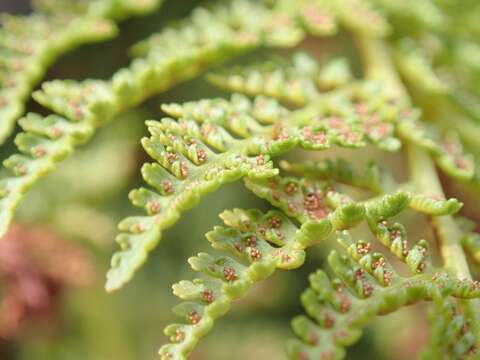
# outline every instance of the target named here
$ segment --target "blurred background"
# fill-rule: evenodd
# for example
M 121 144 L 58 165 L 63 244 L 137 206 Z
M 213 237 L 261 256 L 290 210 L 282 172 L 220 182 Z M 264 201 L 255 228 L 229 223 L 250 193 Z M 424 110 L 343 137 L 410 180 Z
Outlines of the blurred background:
M 203 234 L 219 223 L 218 215 L 223 209 L 237 207 L 267 209 L 267 204 L 253 196 L 238 183 L 227 186 L 205 198 L 198 207 L 188 212 L 175 227 L 166 231 L 159 247 L 129 285 L 115 294 L 106 294 L 103 287 L 111 255 L 117 248 L 115 241 L 116 225 L 122 218 L 137 212 L 127 199 L 128 191 L 141 183 L 139 168 L 147 159 L 138 142 L 146 133 L 144 120 L 161 118 L 160 103 L 224 95 L 213 88 L 200 77 L 151 99 L 146 103 L 99 130 L 94 139 L 75 153 L 31 192 L 18 213 L 15 224 L 0 245 L 0 360 L 71 360 L 82 359 L 105 360 L 158 359 L 157 350 L 167 339 L 163 334 L 163 328 L 176 319 L 169 309 L 178 302 L 169 288 L 174 282 L 194 276 L 185 259 L 201 251 L 210 251 Z M 279 272 L 268 281 L 258 285 L 223 318 L 192 355 L 191 359 L 284 359 L 284 342 L 293 335 L 290 329 L 290 318 L 303 312 L 298 298 L 307 284 L 307 275 L 322 265 L 328 249 L 327 245 L 312 249 L 305 267 L 295 272 Z M 146 17 L 128 20 L 120 25 L 120 37 L 109 42 L 84 46 L 60 58 L 49 71 L 46 79 L 63 79 L 108 78 L 117 69 L 129 64 L 128 49 L 133 43 L 166 26 L 169 22 L 186 16 L 193 7 L 204 2 L 191 0 L 173 1 L 167 0 L 160 10 Z M 364 338 L 349 351 L 350 359 L 409 359 L 426 340 L 424 307 L 420 305 L 377 320 L 367 329 Z M 339 35 L 344 41 L 317 43 L 307 39 L 303 47 L 318 55 L 326 48 L 332 52 L 352 54 L 352 49 L 348 39 Z M 26 0 L 0 0 L 0 12 L 28 13 L 30 3 Z M 411 233 L 412 238 L 424 237 L 431 238 L 414 214 L 407 214 L 404 220 L 407 225 L 417 224 Z M 400 181 L 404 173 L 402 157 L 381 154 L 382 160 L 394 165 L 392 169 Z M 12 138 L 9 143 L 0 149 L 2 160 L 14 151 Z M 49 114 L 32 101 L 27 110 Z M 414 331 L 405 325 L 412 320 L 416 321 Z M 378 334 L 386 332 L 395 336 L 378 338 Z M 368 148 L 360 158 L 373 156 Z M 245 61 L 259 53 L 236 60 Z M 463 189 L 450 189 L 455 194 Z M 304 156 L 295 152 L 292 157 Z

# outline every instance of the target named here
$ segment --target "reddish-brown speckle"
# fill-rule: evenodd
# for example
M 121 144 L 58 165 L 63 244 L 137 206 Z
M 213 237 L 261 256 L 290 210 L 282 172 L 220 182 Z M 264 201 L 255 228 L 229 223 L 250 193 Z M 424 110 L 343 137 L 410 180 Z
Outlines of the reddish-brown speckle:
M 257 260 L 261 259 L 262 255 L 261 251 L 257 248 L 251 248 L 250 252 L 251 258 L 255 261 L 259 261 Z
M 281 221 L 280 217 L 273 215 L 275 216 L 271 216 L 268 220 L 269 224 L 271 228 L 278 228 L 282 225 L 282 221 Z
M 176 342 L 180 342 L 184 340 L 185 338 L 185 333 L 179 328 L 178 327 L 175 331 L 175 340 Z
M 151 213 L 156 214 L 160 211 L 161 208 L 159 203 L 156 201 L 150 201 L 148 204 L 148 208 Z
M 223 269 L 223 273 L 224 279 L 230 282 L 232 282 L 238 279 L 238 276 L 235 271 L 232 267 L 226 267 Z
M 173 185 L 170 181 L 166 180 L 162 182 L 162 187 L 165 194 L 171 194 L 173 191 Z
M 212 290 L 207 289 L 202 292 L 202 297 L 203 301 L 204 301 L 209 304 L 213 302 L 214 300 L 214 295 Z
M 191 324 L 197 324 L 201 319 L 201 318 L 197 311 L 194 310 L 190 312 L 188 318 Z

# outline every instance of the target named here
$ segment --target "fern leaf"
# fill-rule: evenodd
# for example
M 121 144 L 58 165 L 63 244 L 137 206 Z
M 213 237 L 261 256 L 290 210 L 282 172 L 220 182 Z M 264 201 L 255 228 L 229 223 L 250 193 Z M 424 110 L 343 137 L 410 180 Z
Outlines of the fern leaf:
M 112 257 L 112 267 L 107 276 L 107 289 L 114 290 L 124 285 L 144 262 L 148 254 L 157 244 L 164 229 L 177 221 L 181 211 L 194 206 L 203 195 L 213 191 L 223 184 L 233 181 L 245 176 L 252 178 L 267 178 L 275 174 L 268 162 L 268 158 L 286 152 L 297 145 L 308 150 L 322 150 L 330 147 L 331 143 L 349 147 L 363 146 L 364 142 L 360 141 L 362 134 L 351 136 L 334 128 L 330 130 L 328 126 L 331 117 L 324 120 L 318 119 L 319 125 L 303 125 L 303 115 L 298 120 L 295 114 L 280 106 L 274 101 L 258 97 L 253 104 L 245 97 L 235 94 L 230 101 L 218 99 L 189 102 L 183 105 L 173 104 L 163 107 L 164 111 L 175 117 L 180 117 L 179 123 L 167 118 L 160 123 L 149 122 L 152 139 L 142 141 L 148 153 L 157 160 L 158 164 L 144 166 L 143 177 L 153 187 L 161 190 L 163 180 L 174 181 L 168 173 L 183 181 L 185 188 L 178 189 L 175 185 L 172 192 L 180 191 L 182 202 L 175 196 L 166 197 L 166 201 L 169 205 L 160 207 L 160 215 L 136 218 L 127 218 L 121 225 L 121 229 L 130 233 L 121 234 L 117 240 L 124 249 Z M 334 213 L 332 221 L 339 224 L 350 221 L 347 216 L 356 216 L 356 204 L 351 204 Z M 133 193 L 134 204 L 150 210 L 146 200 L 157 196 L 146 190 Z M 199 166 L 199 171 L 189 170 L 190 166 Z M 215 170 L 211 169 L 210 159 L 214 160 Z M 267 163 L 269 172 L 264 168 Z
M 24 112 L 24 104 L 36 84 L 44 75 L 48 67 L 62 54 L 82 44 L 102 41 L 116 35 L 117 29 L 111 19 L 119 20 L 135 13 L 144 13 L 152 10 L 161 3 L 157 0 L 138 2 L 127 0 L 123 1 L 99 0 L 82 2 L 76 5 L 71 1 L 66 0 L 50 1 L 35 1 L 34 13 L 27 16 L 13 16 L 3 15 L 1 20 L 0 41 L 0 50 L 2 54 L 0 61 L 0 145 L 10 135 L 18 118 Z
M 15 140 L 17 146 L 23 154 L 14 154 L 4 161 L 4 170 L 1 176 L 0 185 L 0 228 L 3 234 L 10 224 L 16 209 L 23 196 L 39 178 L 44 176 L 60 161 L 71 153 L 74 146 L 87 140 L 93 134 L 93 129 L 89 124 L 69 121 L 54 114 L 44 118 L 37 114 L 30 114 L 19 120 L 20 126 L 28 132 L 19 134 Z
M 204 277 L 189 281 L 181 281 L 173 286 L 173 293 L 185 301 L 174 308 L 174 312 L 181 317 L 184 323 L 168 325 L 165 330 L 165 334 L 170 337 L 171 343 L 163 346 L 160 350 L 161 359 L 185 359 L 200 339 L 210 331 L 216 319 L 225 314 L 230 308 L 232 301 L 243 296 L 253 284 L 271 276 L 276 269 L 293 269 L 302 265 L 305 259 L 304 242 L 295 225 L 279 212 L 273 211 L 264 214 L 257 210 L 244 210 L 236 209 L 232 211 L 226 211 L 220 216 L 228 227 L 217 227 L 206 235 L 213 248 L 229 255 L 227 256 L 214 256 L 203 252 L 188 260 L 193 270 L 204 273 Z
M 129 68 L 122 69 L 115 73 L 111 79 L 106 81 L 92 80 L 77 82 L 69 80 L 63 81 L 53 81 L 42 85 L 42 90 L 35 93 L 34 98 L 43 105 L 71 120 L 71 124 L 78 124 L 80 132 L 92 134 L 91 128 L 95 128 L 104 124 L 126 109 L 135 106 L 154 93 L 162 91 L 181 81 L 192 78 L 206 66 L 219 62 L 237 53 L 246 51 L 265 43 L 265 31 L 275 38 L 280 45 L 282 35 L 288 39 L 282 43 L 290 46 L 289 31 L 296 31 L 297 25 L 288 21 L 286 26 L 272 32 L 269 26 L 283 16 L 273 9 L 268 8 L 259 3 L 246 0 L 238 0 L 227 6 L 221 4 L 211 11 L 200 8 L 176 30 L 167 30 L 152 38 L 152 44 L 147 46 L 147 53 L 144 58 L 135 59 Z M 27 178 L 18 181 L 23 185 L 16 186 L 5 201 L 9 205 L 0 209 L 0 235 L 6 231 L 13 212 L 27 190 L 39 179 L 54 168 L 56 163 L 68 155 L 79 142 L 66 140 L 61 144 L 63 156 L 48 157 L 48 166 L 40 168 L 32 165 Z M 123 7 L 149 6 L 150 2 L 143 2 L 124 0 L 121 7 L 115 6 L 103 9 L 106 13 L 116 12 Z M 17 142 L 22 143 L 24 138 L 39 137 L 36 133 L 31 134 L 27 131 L 19 136 Z M 7 172 L 3 177 L 3 182 L 13 183 L 18 180 Z M 23 166 L 30 160 L 22 155 L 13 155 L 11 159 L 21 158 Z M 236 20 L 249 18 L 242 24 L 235 24 Z M 11 167 L 16 165 L 8 165 L 13 161 L 7 161 L 6 166 Z M 259 14 L 254 19 L 250 14 Z M 207 32 L 202 30 L 207 23 Z M 82 143 L 89 139 L 82 138 Z M 51 3 L 44 1 L 45 6 Z M 89 128 L 88 132 L 82 129 Z
M 138 56 L 144 56 L 153 51 L 157 52 L 160 46 L 170 47 L 179 45 L 179 36 L 191 46 L 195 46 L 221 42 L 224 46 L 231 47 L 236 45 L 232 42 L 246 42 L 244 41 L 262 42 L 265 46 L 288 47 L 295 45 L 305 37 L 305 30 L 318 35 L 332 33 L 336 30 L 335 21 L 327 5 L 321 2 L 282 0 L 276 2 L 271 6 L 265 6 L 260 2 L 245 0 L 235 0 L 226 4 L 220 4 L 210 11 L 200 8 L 193 12 L 191 19 L 188 23 L 188 27 L 180 26 L 172 31 L 153 35 L 133 47 L 133 53 Z
M 132 14 L 141 15 L 152 11 L 162 4 L 162 0 L 144 0 L 140 1 L 132 0 L 84 0 L 80 2 L 73 0 L 33 0 L 32 2 L 35 10 L 47 13 L 66 12 L 84 13 L 89 16 L 112 19 L 119 21 Z
M 273 97 L 287 104 L 302 106 L 319 97 L 321 91 L 337 88 L 348 83 L 352 77 L 348 64 L 345 59 L 332 60 L 321 69 L 315 60 L 305 53 L 296 53 L 292 59 L 292 64 L 282 64 L 273 61 L 242 67 L 238 67 L 220 72 L 208 74 L 207 79 L 216 86 L 226 90 L 251 95 L 264 95 Z
M 464 152 L 463 147 L 457 135 L 454 131 L 450 131 L 445 134 L 441 134 L 437 128 L 421 122 L 413 120 L 405 121 L 398 125 L 398 130 L 401 136 L 428 151 L 434 158 L 438 166 L 448 175 L 462 181 L 471 181 L 475 175 L 475 163 L 472 155 Z
M 290 177 L 281 177 L 277 176 L 272 178 L 263 180 L 247 179 L 245 181 L 246 186 L 258 196 L 267 200 L 274 206 L 279 208 L 288 215 L 295 218 L 302 223 L 305 229 L 314 228 L 319 223 L 325 224 L 324 227 L 330 231 L 321 237 L 326 237 L 334 231 L 352 227 L 364 219 L 365 213 L 365 209 L 363 205 L 355 202 L 345 194 L 340 193 L 333 188 L 333 184 L 329 182 L 315 181 Z
M 416 273 L 421 273 L 430 268 L 426 254 L 426 241 L 421 241 L 409 251 L 405 237 L 393 240 L 389 229 L 380 234 L 379 227 L 374 228 L 370 223 L 381 218 L 385 227 L 385 219 L 395 216 L 409 206 L 410 196 L 405 192 L 399 192 L 362 203 L 356 203 L 346 195 L 334 189 L 334 182 L 275 177 L 262 179 L 247 178 L 247 186 L 257 195 L 266 199 L 283 212 L 271 211 L 264 215 L 257 210 L 225 212 L 221 216 L 229 228 L 217 227 L 206 236 L 215 249 L 232 254 L 235 258 L 224 256 L 216 257 L 202 252 L 189 260 L 193 269 L 204 273 L 215 280 L 196 279 L 192 282 L 182 281 L 173 287 L 175 294 L 187 302 L 181 304 L 173 310 L 186 320 L 186 324 L 172 324 L 165 329 L 165 333 L 170 337 L 171 343 L 162 347 L 160 353 L 163 358 L 184 359 L 193 349 L 197 343 L 212 327 L 214 320 L 228 312 L 232 300 L 244 295 L 253 284 L 270 276 L 276 268 L 287 269 L 297 268 L 303 264 L 305 257 L 304 250 L 336 232 L 356 226 L 366 217 L 374 233 L 384 244 Z M 342 243 L 363 267 L 371 266 L 370 271 L 384 287 L 396 281 L 389 267 L 385 267 L 384 257 L 376 254 L 360 259 L 360 254 L 366 255 L 371 249 L 370 245 L 363 242 L 354 245 L 347 233 L 342 233 Z M 480 296 L 480 290 L 476 289 L 474 293 L 467 292 L 468 286 L 452 282 L 459 297 Z M 332 254 L 330 258 L 346 277 L 348 272 L 347 263 L 336 254 Z M 288 218 L 295 218 L 301 225 L 298 229 Z M 425 286 L 426 279 L 422 277 L 421 286 Z M 205 293 L 210 300 L 206 302 Z M 354 249 L 359 249 L 357 253 L 353 253 Z
M 146 150 L 158 163 L 146 164 L 142 167 L 142 174 L 146 182 L 153 187 L 156 191 L 143 188 L 132 191 L 130 197 L 134 205 L 144 208 L 150 216 L 126 218 L 120 225 L 120 229 L 128 232 L 118 236 L 117 241 L 121 244 L 122 250 L 113 256 L 110 270 L 107 275 L 107 290 L 111 291 L 117 289 L 129 281 L 135 271 L 145 262 L 148 252 L 154 248 L 160 239 L 162 231 L 176 222 L 182 212 L 196 205 L 202 196 L 217 189 L 221 185 L 235 181 L 244 176 L 257 177 L 270 177 L 276 173 L 271 164 L 265 157 L 248 156 L 242 149 L 242 142 L 212 126 L 199 127 L 195 122 L 184 121 L 178 122 L 166 118 L 161 122 L 147 122 L 152 135 L 150 139 L 143 139 L 142 143 Z
M 341 188 L 335 182 L 285 176 L 276 176 L 268 179 L 245 179 L 246 186 L 258 196 L 267 200 L 274 206 L 280 208 L 287 214 L 296 218 L 302 222 L 317 218 L 323 218 L 331 213 L 332 209 L 345 206 L 354 206 L 358 208 L 358 212 L 353 212 L 362 218 L 368 209 L 368 216 L 378 219 L 380 217 L 392 217 L 408 206 L 414 210 L 425 214 L 434 216 L 454 214 L 460 210 L 462 203 L 453 198 L 448 200 L 432 199 L 422 194 L 412 194 L 401 189 L 392 194 L 388 194 L 362 202 L 356 202 L 348 196 L 341 192 Z M 318 194 L 314 202 L 316 206 L 310 206 L 308 195 L 313 193 Z
M 467 299 L 478 298 L 480 294 L 480 285 L 476 282 L 457 280 L 444 273 L 436 272 L 428 260 L 428 254 L 425 241 L 421 241 L 409 250 L 407 250 L 403 260 L 410 268 L 413 276 L 407 277 L 400 276 L 382 254 L 371 251 L 371 244 L 362 241 L 354 242 L 347 232 L 339 234 L 339 242 L 345 249 L 348 255 L 342 255 L 334 250 L 327 259 L 336 278 L 331 280 L 321 269 L 310 276 L 310 287 L 302 296 L 302 301 L 307 313 L 316 322 L 305 316 L 299 316 L 292 321 L 293 330 L 302 340 L 291 340 L 288 350 L 290 359 L 316 359 L 320 358 L 341 359 L 345 357 L 345 348 L 356 342 L 361 335 L 361 329 L 375 316 L 391 313 L 407 305 L 420 301 L 449 296 Z

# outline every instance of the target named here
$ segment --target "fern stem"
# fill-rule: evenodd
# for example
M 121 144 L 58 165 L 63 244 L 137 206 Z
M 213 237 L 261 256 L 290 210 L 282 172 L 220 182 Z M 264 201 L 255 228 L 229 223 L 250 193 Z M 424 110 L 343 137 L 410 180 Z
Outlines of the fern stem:
M 355 34 L 355 41 L 359 50 L 364 65 L 365 75 L 369 79 L 381 81 L 385 91 L 389 93 L 389 95 L 404 98 L 408 98 L 408 94 L 397 73 L 393 64 L 389 50 L 387 46 L 382 40 L 374 38 L 364 34 Z

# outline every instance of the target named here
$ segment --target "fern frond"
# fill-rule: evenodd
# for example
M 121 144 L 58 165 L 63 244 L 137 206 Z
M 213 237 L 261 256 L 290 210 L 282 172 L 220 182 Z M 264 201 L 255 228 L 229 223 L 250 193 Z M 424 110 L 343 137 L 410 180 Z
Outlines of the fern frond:
M 323 119 L 320 114 L 313 124 L 304 125 L 305 119 L 303 113 L 299 116 L 278 105 L 274 100 L 259 97 L 252 103 L 246 98 L 240 95 L 233 95 L 231 101 L 220 99 L 206 100 L 163 106 L 163 110 L 173 116 L 181 119 L 177 122 L 166 118 L 160 123 L 149 122 L 152 140 L 144 140 L 143 144 L 149 154 L 158 161 L 158 165 L 147 165 L 143 171 L 144 180 L 165 195 L 162 183 L 166 180 L 173 185 L 170 196 L 165 199 L 164 206 L 159 207 L 160 214 L 148 217 L 128 218 L 121 224 L 121 229 L 130 233 L 121 234 L 117 240 L 124 249 L 112 257 L 112 267 L 107 276 L 107 289 L 114 290 L 124 285 L 144 262 L 148 254 L 156 245 L 160 239 L 162 231 L 178 220 L 180 212 L 195 205 L 203 195 L 213 191 L 223 184 L 237 180 L 241 177 L 267 178 L 275 174 L 268 162 L 269 156 L 276 156 L 298 146 L 308 150 L 324 150 L 332 144 L 349 147 L 365 146 L 363 139 L 367 136 L 346 120 L 329 116 Z M 134 204 L 149 209 L 148 200 L 158 196 L 148 191 L 134 192 Z M 181 180 L 182 186 L 179 190 L 171 175 Z M 355 204 L 345 208 L 346 215 L 355 210 Z M 333 219 L 338 222 L 345 221 L 341 217 Z M 181 194 L 182 201 L 178 201 L 176 194 Z M 349 126 L 356 131 L 351 131 Z M 341 123 L 341 127 L 335 126 Z M 193 166 L 195 170 L 189 170 Z
M 348 205 L 353 205 L 363 210 L 359 210 L 364 216 L 366 209 L 369 217 L 381 218 L 391 217 L 397 214 L 407 206 L 418 212 L 434 216 L 454 214 L 460 210 L 462 203 L 453 198 L 448 200 L 436 199 L 421 194 L 411 193 L 405 190 L 399 190 L 392 194 L 387 194 L 358 203 L 342 192 L 335 182 L 285 176 L 277 176 L 268 179 L 245 179 L 245 185 L 258 196 L 268 201 L 272 205 L 281 209 L 287 214 L 294 217 L 303 222 L 315 218 L 322 218 L 330 214 L 331 209 Z M 303 197 L 313 192 L 318 194 L 315 203 L 319 209 L 311 207 L 316 211 L 310 212 L 308 198 Z M 321 211 L 318 215 L 317 210 Z
M 123 249 L 113 256 L 110 269 L 107 275 L 107 290 L 111 291 L 117 289 L 130 280 L 134 273 L 146 260 L 148 253 L 157 245 L 163 230 L 172 225 L 178 220 L 182 212 L 196 205 L 204 195 L 215 190 L 222 185 L 235 181 L 244 176 L 257 177 L 270 177 L 276 173 L 271 164 L 266 157 L 248 156 L 242 149 L 242 143 L 211 125 L 200 127 L 194 122 L 184 121 L 176 122 L 170 119 L 165 119 L 161 122 L 148 122 L 149 128 L 152 135 L 150 139 L 143 139 L 142 143 L 146 150 L 158 163 L 146 164 L 142 167 L 142 174 L 146 182 L 157 191 L 153 191 L 145 188 L 134 190 L 129 195 L 134 205 L 144 208 L 150 216 L 126 218 L 120 225 L 120 229 L 127 232 L 117 236 L 117 241 Z
M 152 10 L 161 2 L 157 0 L 151 0 L 139 2 L 133 1 L 95 0 L 84 2 L 78 7 L 78 2 L 63 0 L 52 1 L 36 1 L 33 14 L 26 16 L 17 16 L 1 15 L 0 48 L 2 55 L 0 63 L 0 145 L 10 135 L 18 118 L 24 112 L 24 105 L 31 92 L 37 83 L 44 75 L 48 67 L 62 54 L 82 44 L 103 41 L 116 35 L 117 31 L 113 19 L 119 20 L 135 13 L 143 13 Z
M 303 106 L 319 97 L 320 92 L 337 88 L 350 82 L 352 78 L 348 63 L 345 59 L 338 59 L 332 60 L 321 68 L 315 60 L 306 53 L 296 53 L 292 58 L 292 64 L 283 64 L 273 61 L 239 67 L 208 74 L 207 79 L 216 86 L 229 91 L 242 93 L 250 96 L 263 95 L 269 96 L 291 105 Z
M 267 200 L 274 206 L 279 208 L 286 214 L 300 221 L 306 229 L 312 228 L 312 233 L 318 223 L 326 224 L 322 226 L 330 231 L 321 237 L 326 237 L 334 231 L 349 228 L 357 224 L 365 218 L 365 208 L 362 204 L 354 202 L 348 195 L 338 192 L 333 183 L 325 181 L 314 181 L 300 178 L 276 176 L 266 180 L 245 179 L 245 183 L 248 188 L 258 196 Z
M 385 256 L 380 253 L 372 252 L 370 243 L 362 241 L 354 242 L 345 231 L 339 235 L 338 241 L 346 250 L 348 257 L 333 250 L 327 259 L 336 278 L 331 280 L 321 269 L 310 276 L 310 287 L 302 296 L 302 301 L 307 313 L 315 322 L 305 316 L 299 316 L 292 321 L 293 330 L 301 340 L 294 340 L 289 343 L 288 351 L 290 359 L 342 359 L 345 355 L 345 348 L 353 344 L 360 338 L 362 329 L 373 317 L 393 312 L 404 306 L 424 300 L 429 300 L 450 296 L 466 299 L 478 298 L 480 294 L 480 286 L 477 282 L 457 280 L 444 273 L 437 272 L 430 264 L 425 241 L 421 240 L 417 245 L 406 251 L 403 260 L 409 267 L 412 275 L 408 277 L 401 276 L 387 261 Z M 392 251 L 397 252 L 393 246 Z
M 170 337 L 171 343 L 163 346 L 160 350 L 161 359 L 185 359 L 200 339 L 208 333 L 213 326 L 216 319 L 224 315 L 230 308 L 232 301 L 243 296 L 254 284 L 271 276 L 276 269 L 293 269 L 302 265 L 305 258 L 305 240 L 299 234 L 297 227 L 280 212 L 272 211 L 264 214 L 257 210 L 247 210 L 235 209 L 231 211 L 226 211 L 220 215 L 228 227 L 216 227 L 206 235 L 213 248 L 229 255 L 227 256 L 200 253 L 195 257 L 190 258 L 189 262 L 193 270 L 204 273 L 204 277 L 189 281 L 183 280 L 173 286 L 173 293 L 185 301 L 174 308 L 174 312 L 181 317 L 184 323 L 168 325 L 165 330 L 165 334 Z
M 448 175 L 462 181 L 471 181 L 475 175 L 475 163 L 472 155 L 464 152 L 463 146 L 459 139 L 457 134 L 452 130 L 442 134 L 438 128 L 432 125 L 413 120 L 414 121 L 404 121 L 398 125 L 398 131 L 401 137 L 408 140 L 429 152 L 433 157 L 440 168 Z
M 389 227 L 385 220 L 402 212 L 410 203 L 411 197 L 408 193 L 401 191 L 363 202 L 355 202 L 345 194 L 338 191 L 334 182 L 274 176 L 262 178 L 246 178 L 246 186 L 258 196 L 267 200 L 283 212 L 273 211 L 263 215 L 257 210 L 225 212 L 221 217 L 230 228 L 216 228 L 206 235 L 214 248 L 236 255 L 235 259 L 223 256 L 216 257 L 203 253 L 189 260 L 194 270 L 201 271 L 217 280 L 213 281 L 207 280 L 182 281 L 174 286 L 174 293 L 186 301 L 173 310 L 186 320 L 188 324 L 174 324 L 167 327 L 165 331 L 172 343 L 162 347 L 160 353 L 163 358 L 184 359 L 193 349 L 197 343 L 211 328 L 215 319 L 225 314 L 233 300 L 244 295 L 253 284 L 271 275 L 276 268 L 290 269 L 302 266 L 305 256 L 303 250 L 327 238 L 333 233 L 354 227 L 366 218 L 373 232 L 384 244 L 416 273 L 421 273 L 430 266 L 426 258 L 426 241 L 421 241 L 409 251 L 403 226 L 399 232 L 399 224 Z M 386 265 L 376 254 L 374 258 L 356 259 L 362 266 L 368 259 L 372 274 L 382 277 L 382 286 L 390 285 L 393 274 L 382 267 L 382 272 L 375 267 Z M 345 232 L 342 236 L 343 244 L 351 250 L 359 249 L 357 255 L 369 253 L 370 245 L 363 243 L 354 245 Z M 464 285 L 454 283 L 459 296 L 466 296 Z M 288 218 L 295 218 L 301 225 L 298 229 Z M 206 292 L 210 298 L 216 301 L 205 301 Z M 421 283 L 425 286 L 426 277 Z M 480 295 L 480 289 L 474 295 Z M 371 265 L 375 260 L 378 265 Z M 336 264 L 340 258 L 335 258 Z
M 80 2 L 73 0 L 32 0 L 33 6 L 35 10 L 51 14 L 61 12 L 67 12 L 84 13 L 89 16 L 113 19 L 119 21 L 132 14 L 141 15 L 153 11 L 161 4 L 163 0 L 84 0 Z
M 428 316 L 430 325 L 430 333 L 428 346 L 421 354 L 421 359 L 437 359 L 442 360 L 474 358 L 478 351 L 477 337 L 478 330 L 476 329 L 477 325 L 472 323 L 472 317 L 464 306 L 460 302 L 456 302 L 452 299 L 446 299 L 440 296 L 434 296 L 433 303 L 428 312 Z
M 19 134 L 15 140 L 17 146 L 23 153 L 10 156 L 4 163 L 4 169 L 0 181 L 0 225 L 1 233 L 5 233 L 12 220 L 15 211 L 25 192 L 27 192 L 36 181 L 47 173 L 60 161 L 71 153 L 74 146 L 87 140 L 93 134 L 93 128 L 88 124 L 80 122 L 72 122 L 56 115 L 51 115 L 45 118 L 36 114 L 30 114 L 19 120 L 20 126 L 28 132 Z
M 188 48 L 192 47 L 197 52 L 201 50 L 209 52 L 221 46 L 221 53 L 228 52 L 243 44 L 249 43 L 256 47 L 261 44 L 266 46 L 287 47 L 293 46 L 303 39 L 305 32 L 302 26 L 298 22 L 299 18 L 310 6 L 310 2 L 300 1 L 293 8 L 290 1 L 278 1 L 272 6 L 265 6 L 262 1 L 234 0 L 223 4 L 219 4 L 210 10 L 203 8 L 194 10 L 189 20 L 182 22 L 179 26 L 170 28 L 168 32 L 155 34 L 135 45 L 131 51 L 137 56 L 145 56 L 146 58 L 164 56 L 170 52 L 189 54 Z M 213 53 L 209 60 L 214 60 Z
M 275 38 L 278 44 L 282 43 L 281 38 L 287 37 L 283 44 L 291 45 L 289 31 L 295 32 L 298 27 L 293 21 L 285 22 L 284 27 L 272 30 L 269 26 L 285 16 L 259 3 L 246 0 L 237 0 L 228 5 L 221 4 L 211 10 L 199 8 L 176 30 L 167 29 L 152 39 L 152 44 L 147 46 L 146 55 L 133 61 L 130 67 L 117 71 L 109 81 L 87 80 L 79 82 L 69 80 L 48 82 L 42 85 L 42 90 L 34 93 L 34 98 L 40 103 L 69 119 L 69 128 L 78 128 L 74 131 L 83 133 L 81 141 L 77 141 L 74 137 L 65 138 L 56 148 L 55 154 L 61 153 L 61 156 L 47 156 L 41 161 L 20 155 L 14 155 L 6 163 L 7 168 L 12 168 L 20 158 L 21 166 L 28 169 L 19 173 L 28 176 L 18 178 L 8 173 L 4 174 L 2 182 L 8 184 L 3 187 L 10 189 L 3 192 L 3 203 L 8 205 L 0 208 L 0 235 L 5 233 L 15 209 L 25 193 L 36 181 L 55 168 L 55 164 L 64 158 L 80 143 L 88 140 L 96 128 L 106 123 L 124 110 L 135 106 L 153 94 L 165 90 L 177 83 L 192 78 L 207 66 L 222 61 L 230 56 L 265 44 L 266 33 Z M 23 144 L 27 138 L 39 143 L 44 142 L 43 129 L 38 133 L 34 131 L 30 132 L 27 126 L 26 132 L 19 135 L 16 143 Z M 125 0 L 120 2 L 127 7 L 142 6 L 143 2 Z M 108 9 L 115 12 L 122 7 L 115 0 L 113 3 L 118 5 Z M 47 120 L 45 128 L 51 127 Z M 250 14 L 258 14 L 254 18 Z

